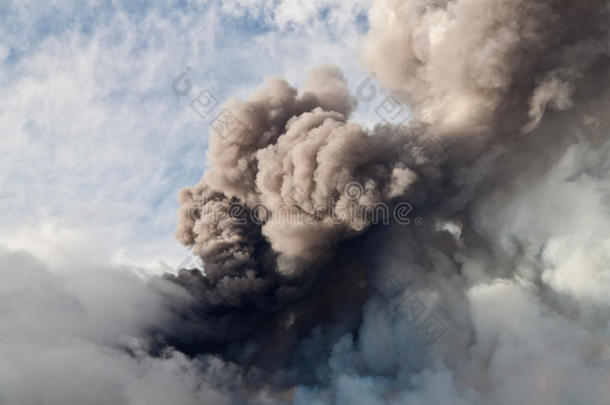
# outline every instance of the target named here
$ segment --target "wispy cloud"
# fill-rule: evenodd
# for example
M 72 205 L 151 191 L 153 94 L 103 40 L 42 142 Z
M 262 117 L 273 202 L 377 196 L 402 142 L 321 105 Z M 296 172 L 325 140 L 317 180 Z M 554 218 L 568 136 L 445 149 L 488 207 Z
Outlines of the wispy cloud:
M 0 122 L 5 136 L 0 147 L 0 183 L 16 191 L 15 202 L 0 214 L 0 223 L 8 234 L 16 232 L 26 224 L 59 217 L 64 226 L 101 235 L 110 234 L 122 259 L 143 264 L 148 262 L 149 246 L 154 245 L 161 258 L 169 262 L 178 261 L 183 251 L 172 238 L 177 206 L 176 193 L 180 186 L 196 181 L 205 164 L 208 124 L 188 105 L 196 95 L 208 88 L 221 104 L 230 94 L 245 95 L 267 74 L 283 74 L 297 79 L 305 67 L 325 60 L 330 52 L 344 65 L 357 65 L 355 38 L 337 40 L 333 33 L 337 28 L 336 22 L 318 18 L 323 9 L 346 8 L 328 3 L 307 7 L 308 17 L 300 21 L 297 14 L 279 11 L 298 7 L 298 3 L 284 2 L 277 13 L 263 7 L 264 18 L 246 10 L 257 5 L 225 2 L 185 2 L 182 6 L 145 4 L 135 7 L 130 3 L 98 1 L 91 4 L 92 8 L 74 7 L 76 3 L 51 3 L 23 2 L 11 4 L 3 15 L 1 33 L 6 40 L 0 50 L 3 65 L 0 71 Z M 168 84 L 188 65 L 194 93 L 187 99 L 174 96 Z M 312 48 L 308 36 L 315 35 L 325 39 Z M 345 20 L 341 29 L 359 31 L 351 21 Z M 363 12 L 361 5 L 347 7 L 355 13 Z M 289 29 L 290 21 L 299 26 L 299 30 Z M 317 30 L 307 30 L 314 23 Z

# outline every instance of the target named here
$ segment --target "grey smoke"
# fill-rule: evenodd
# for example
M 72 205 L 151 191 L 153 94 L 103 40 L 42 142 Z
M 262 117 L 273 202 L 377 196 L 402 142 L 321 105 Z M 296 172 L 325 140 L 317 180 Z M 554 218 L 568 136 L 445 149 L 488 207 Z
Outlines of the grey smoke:
M 610 141 L 608 137 L 608 5 L 607 1 L 525 0 L 375 0 L 369 13 L 370 31 L 363 47 L 363 60 L 389 90 L 411 107 L 413 118 L 425 124 L 423 133 L 408 126 L 379 125 L 368 129 L 349 120 L 355 105 L 339 68 L 317 67 L 298 90 L 279 77 L 270 79 L 246 101 L 231 99 L 226 105 L 240 127 L 211 132 L 206 170 L 199 183 L 180 192 L 177 238 L 203 259 L 204 271 L 189 269 L 147 282 L 105 271 L 61 280 L 24 253 L 0 251 L 1 266 L 22 272 L 4 272 L 0 290 L 0 350 L 5 360 L 0 367 L 0 403 L 141 403 L 362 404 L 607 404 L 610 378 Z M 423 218 L 422 226 L 376 225 L 357 213 L 380 203 L 392 205 L 409 201 Z M 253 222 L 252 212 L 265 205 L 273 216 L 286 206 L 299 212 L 298 221 L 267 217 Z M 415 296 L 426 312 L 414 319 L 400 315 L 396 304 Z M 421 324 L 431 313 L 446 327 L 444 333 L 430 343 Z M 401 286 L 388 295 L 387 279 Z M 337 222 L 336 209 L 351 207 Z M 354 197 L 347 185 L 363 185 Z M 74 384 L 61 377 L 75 374 Z
M 605 105 L 608 58 L 607 3 L 601 0 L 578 4 L 566 1 L 375 1 L 370 12 L 370 31 L 363 47 L 364 60 L 377 78 L 412 109 L 413 119 L 426 124 L 424 133 L 414 133 L 405 126 L 380 125 L 370 130 L 348 121 L 353 104 L 339 70 L 325 66 L 314 71 L 300 91 L 280 79 L 272 79 L 247 101 L 231 100 L 227 105 L 245 128 L 230 134 L 211 134 L 207 169 L 199 184 L 182 192 L 178 238 L 203 258 L 205 274 L 198 286 L 188 280 L 194 273 L 184 272 L 174 279 L 207 302 L 190 321 L 200 322 L 222 334 L 225 329 L 217 326 L 217 310 L 225 306 L 223 322 L 241 319 L 242 333 L 231 328 L 225 337 L 253 349 L 246 357 L 227 355 L 249 369 L 260 366 L 260 354 L 278 344 L 285 359 L 265 368 L 285 385 L 306 384 L 295 392 L 295 403 L 385 403 L 389 402 L 450 403 L 568 402 L 574 397 L 601 404 L 604 378 L 573 378 L 574 373 L 608 376 L 599 334 L 607 320 L 599 311 L 606 282 L 605 226 L 565 223 L 560 219 L 587 205 L 599 217 L 608 217 L 605 177 L 606 120 L 598 106 Z M 364 186 L 357 207 L 411 201 L 428 222 L 424 228 L 372 227 L 347 215 L 342 223 L 331 223 L 329 202 L 346 200 L 345 186 L 354 181 Z M 389 276 L 407 283 L 417 272 L 423 305 L 437 312 L 449 331 L 436 345 L 427 346 L 414 325 L 394 316 L 392 305 L 377 289 Z M 273 208 L 284 205 L 310 216 L 306 222 L 271 221 L 256 223 L 229 221 L 231 203 L 241 205 L 245 214 L 261 205 Z M 317 294 L 325 283 L 331 292 L 361 284 L 362 308 L 345 308 L 340 299 L 322 301 Z M 364 279 L 326 279 L 325 272 L 361 272 L 347 258 L 364 263 Z M 322 316 L 317 324 L 302 314 L 334 312 L 341 306 L 347 318 Z M 587 198 L 564 205 L 556 200 L 562 188 L 571 195 L 585 194 Z M 553 360 L 551 347 L 564 344 L 574 349 Z M 578 174 L 580 159 L 585 159 L 596 176 Z M 236 315 L 257 313 L 256 325 L 249 325 Z M 435 154 L 430 141 L 442 142 L 444 154 Z M 201 208 L 199 216 L 191 216 L 193 204 Z M 542 342 L 546 335 L 558 336 L 547 345 Z M 579 247 L 595 233 L 588 249 Z M 289 318 L 291 327 L 275 329 Z M 586 333 L 577 330 L 581 322 L 587 323 Z M 208 338 L 204 331 L 199 337 L 204 347 Z M 297 338 L 289 329 L 304 329 Z M 510 395 L 510 383 L 520 388 Z
M 213 387 L 218 373 L 208 372 L 218 362 L 211 358 L 194 360 L 171 348 L 166 348 L 160 356 L 153 356 L 148 352 L 152 341 L 148 333 L 157 325 L 165 323 L 170 315 L 164 308 L 164 300 L 170 297 L 175 302 L 187 297 L 174 285 L 156 279 L 154 287 L 133 275 L 127 269 L 109 268 L 63 268 L 61 273 L 55 273 L 29 253 L 0 247 L 0 354 L 3 360 L 0 366 L 0 403 L 8 405 L 17 404 L 53 404 L 70 403 L 93 404 L 166 404 L 229 403 L 229 398 Z
M 247 274 L 249 267 L 253 269 L 251 284 L 256 281 L 257 264 L 253 262 L 253 246 L 263 238 L 278 256 L 275 262 L 276 272 L 285 277 L 299 276 L 311 265 L 328 255 L 334 242 L 361 232 L 369 226 L 358 211 L 399 197 L 416 199 L 417 183 L 432 184 L 440 178 L 439 161 L 434 161 L 422 135 L 380 126 L 372 133 L 346 120 L 355 101 L 349 96 L 342 73 L 335 67 L 325 66 L 312 71 L 301 93 L 281 79 L 271 79 L 245 103 L 234 99 L 226 106 L 243 126 L 242 130 L 211 134 L 208 156 L 209 168 L 198 185 L 181 191 L 180 200 L 182 205 L 176 235 L 181 242 L 193 246 L 196 253 L 206 256 L 212 252 L 205 271 L 211 279 L 221 278 L 237 268 L 240 276 Z M 243 204 L 244 211 L 264 207 L 274 217 L 268 218 L 261 224 L 246 225 L 239 221 L 230 221 L 231 213 L 215 215 L 217 211 L 228 210 L 232 201 Z M 277 214 L 282 206 L 293 208 L 308 218 L 290 222 Z M 231 259 L 219 261 L 215 248 L 221 244 L 236 252 L 231 255 L 224 249 Z M 363 187 L 355 197 L 348 194 L 350 184 Z M 192 216 L 194 205 L 198 215 Z M 333 211 L 336 218 L 329 218 Z
M 608 5 L 605 1 L 576 2 L 556 0 L 532 1 L 410 1 L 388 0 L 374 2 L 369 14 L 371 28 L 363 48 L 364 58 L 367 64 L 389 88 L 408 100 L 422 120 L 432 123 L 442 132 L 471 133 L 481 131 L 516 130 L 518 121 L 526 122 L 526 131 L 532 131 L 546 109 L 564 110 L 570 107 L 572 93 L 596 62 L 607 53 L 605 21 Z

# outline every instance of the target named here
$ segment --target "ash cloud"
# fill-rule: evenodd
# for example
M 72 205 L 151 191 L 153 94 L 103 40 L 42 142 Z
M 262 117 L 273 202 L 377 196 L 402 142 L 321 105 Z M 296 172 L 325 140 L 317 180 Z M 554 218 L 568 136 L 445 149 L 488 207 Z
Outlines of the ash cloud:
M 271 79 L 247 101 L 231 100 L 226 107 L 243 126 L 242 131 L 211 134 L 207 170 L 198 184 L 182 191 L 177 237 L 203 258 L 204 273 L 183 271 L 172 280 L 187 287 L 202 304 L 189 320 L 215 332 L 216 346 L 209 346 L 207 331 L 188 338 L 242 365 L 245 371 L 262 370 L 269 380 L 249 379 L 259 394 L 249 397 L 256 403 L 278 403 L 278 391 L 291 386 L 293 403 L 512 403 L 516 399 L 544 404 L 579 398 L 601 404 L 607 375 L 604 326 L 609 321 L 602 313 L 607 261 L 605 227 L 583 218 L 564 223 L 561 216 L 607 217 L 606 118 L 600 106 L 607 105 L 608 7 L 606 1 L 409 1 L 375 0 L 369 13 L 370 30 L 363 46 L 363 59 L 377 79 L 410 107 L 413 121 L 424 123 L 425 132 L 414 133 L 408 125 L 379 125 L 370 130 L 348 120 L 355 105 L 339 69 L 326 66 L 313 71 L 299 91 L 280 79 Z M 333 205 L 349 200 L 358 210 L 381 203 L 411 202 L 425 218 L 423 227 L 379 226 L 347 214 L 342 222 L 331 221 Z M 425 321 L 396 316 L 396 302 L 406 299 L 421 307 L 447 331 L 433 345 L 427 343 Z M 256 224 L 244 218 L 259 207 L 293 207 L 308 220 L 290 221 L 268 217 Z M 244 221 L 231 221 L 230 204 L 243 206 Z M 399 292 L 389 298 L 383 287 L 389 278 L 398 282 Z M 562 193 L 586 196 L 568 204 L 557 201 Z M 354 202 L 346 189 L 348 184 L 363 185 Z M 570 348 L 561 356 L 552 356 L 554 346 Z M 344 300 L 345 289 L 358 299 Z M 442 144 L 441 154 L 431 146 Z M 588 378 L 572 378 L 580 372 Z M 193 205 L 201 208 L 192 216 Z
M 363 47 L 363 57 L 366 63 L 388 87 L 407 100 L 422 120 L 438 126 L 439 130 L 459 133 L 515 131 L 521 123 L 523 133 L 533 130 L 546 110 L 566 110 L 572 106 L 572 96 L 577 86 L 590 77 L 600 59 L 607 55 L 607 2 L 601 0 L 584 2 L 550 0 L 538 1 L 411 1 L 388 0 L 374 2 L 369 14 L 371 28 Z
M 246 101 L 231 99 L 225 107 L 235 125 L 210 131 L 208 166 L 199 183 L 180 192 L 177 239 L 202 258 L 205 270 L 183 269 L 176 274 L 133 286 L 143 301 L 120 295 L 114 301 L 144 308 L 139 316 L 114 310 L 111 317 L 75 324 L 71 316 L 61 321 L 86 343 L 82 357 L 97 359 L 112 371 L 81 373 L 84 386 L 121 388 L 106 402 L 129 403 L 163 394 L 179 403 L 205 402 L 262 404 L 536 404 L 607 403 L 610 368 L 609 302 L 610 280 L 610 141 L 608 137 L 608 5 L 606 1 L 520 0 L 375 0 L 369 13 L 370 31 L 363 46 L 363 59 L 379 80 L 412 109 L 412 119 L 425 124 L 423 133 L 408 125 L 379 125 L 369 130 L 349 120 L 355 105 L 339 68 L 324 66 L 313 70 L 299 90 L 280 78 L 271 78 Z M 16 351 L 20 330 L 41 333 L 45 324 L 9 318 L 5 330 L 10 338 L 5 355 L 17 364 L 20 375 L 49 377 L 55 361 L 81 371 L 83 366 L 62 356 L 80 354 L 76 349 L 51 356 L 37 375 Z M 381 202 L 390 206 L 409 201 L 423 217 L 422 226 L 378 225 L 359 213 Z M 79 315 L 73 300 L 45 286 L 46 309 Z M 86 398 L 93 394 L 61 386 L 47 402 Z M 126 330 L 140 342 L 115 349 L 118 331 Z M 24 306 L 5 283 L 2 291 L 8 309 Z M 16 385 L 14 390 L 0 389 L 0 398 L 19 398 L 27 390 Z M 279 216 L 281 206 L 298 211 L 297 221 Z M 66 333 L 52 330 L 41 340 L 53 343 Z M 0 373 L 0 387 L 11 387 L 8 370 Z M 24 348 L 47 346 L 29 339 Z M 41 398 L 41 390 L 32 390 L 30 400 Z M 36 274 L 32 289 L 46 278 Z M 261 218 L 254 215 L 262 206 L 268 210 Z M 337 222 L 336 212 L 350 206 Z M 431 329 L 430 318 L 442 326 Z M 10 262 L 9 268 L 27 265 Z
M 253 245 L 263 239 L 277 255 L 273 263 L 279 275 L 287 278 L 300 276 L 310 267 L 326 257 L 336 241 L 361 233 L 370 225 L 359 212 L 378 203 L 400 198 L 422 199 L 421 193 L 434 191 L 434 183 L 440 180 L 440 160 L 434 161 L 423 135 L 382 125 L 371 132 L 347 120 L 354 101 L 348 93 L 342 73 L 335 67 L 327 66 L 312 70 L 301 93 L 281 79 L 271 79 L 245 103 L 234 99 L 226 106 L 239 123 L 239 130 L 211 134 L 208 156 L 209 168 L 196 186 L 182 190 L 180 196 L 182 207 L 176 234 L 179 240 L 204 256 L 212 252 L 206 271 L 214 280 L 237 268 L 243 273 L 260 267 L 254 258 Z M 264 208 L 268 217 L 262 219 L 256 228 L 242 221 L 223 221 L 232 214 L 209 215 L 230 209 L 231 202 L 242 204 L 245 211 Z M 232 260 L 219 260 L 214 248 L 219 243 L 226 243 L 237 253 L 230 255 Z M 307 218 L 300 221 L 289 221 L 281 216 L 281 207 L 293 208 Z M 198 208 L 195 217 L 192 213 L 194 205 Z M 339 211 L 332 219 L 330 212 Z M 427 187 L 416 187 L 420 183 L 425 183 Z M 234 224 L 243 225 L 229 230 Z
M 204 260 L 205 278 L 198 271 L 182 271 L 174 280 L 186 286 L 206 303 L 200 306 L 201 312 L 222 313 L 222 320 L 204 316 L 198 322 L 211 323 L 208 328 L 218 334 L 214 340 L 239 337 L 239 328 L 234 326 L 236 316 L 242 326 L 242 337 L 252 332 L 263 318 L 269 318 L 289 304 L 308 295 L 321 273 L 329 271 L 326 267 L 333 258 L 336 244 L 364 233 L 374 223 L 371 214 L 380 203 L 389 208 L 402 201 L 425 202 L 442 194 L 441 189 L 443 160 L 436 145 L 426 141 L 424 134 L 405 127 L 378 126 L 371 131 L 347 120 L 355 102 L 348 92 L 344 77 L 337 67 L 323 66 L 312 71 L 300 92 L 280 78 L 271 79 L 247 101 L 231 100 L 226 107 L 238 124 L 239 129 L 211 133 L 208 161 L 209 166 L 199 183 L 180 192 L 181 207 L 176 235 L 181 242 L 189 246 Z M 259 221 L 253 219 L 262 210 L 263 214 Z M 204 331 L 199 342 L 206 343 Z

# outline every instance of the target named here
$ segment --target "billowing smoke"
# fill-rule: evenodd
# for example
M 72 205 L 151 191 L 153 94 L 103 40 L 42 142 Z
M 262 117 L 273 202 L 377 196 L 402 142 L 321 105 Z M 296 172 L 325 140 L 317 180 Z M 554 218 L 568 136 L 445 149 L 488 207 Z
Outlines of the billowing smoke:
M 299 91 L 280 79 L 271 79 L 247 101 L 231 100 L 226 106 L 235 125 L 210 133 L 209 166 L 198 185 L 182 190 L 177 237 L 203 259 L 205 272 L 183 270 L 174 280 L 188 288 L 198 305 L 184 309 L 188 326 L 169 333 L 171 343 L 221 354 L 228 361 L 239 363 L 246 375 L 266 370 L 269 380 L 251 377 L 250 381 L 270 402 L 282 401 L 279 388 L 302 386 L 290 395 L 296 403 L 509 403 L 568 403 L 575 399 L 602 404 L 609 377 L 607 317 L 603 315 L 608 279 L 608 197 L 606 124 L 608 49 L 608 6 L 605 1 L 417 1 L 379 0 L 370 8 L 370 31 L 363 47 L 364 61 L 382 83 L 413 110 L 408 123 L 365 128 L 348 120 L 355 103 L 338 68 L 325 66 L 313 70 Z M 370 214 L 383 205 L 390 211 L 405 203 L 423 217 L 423 225 L 381 224 Z
M 438 142 L 427 140 L 423 128 L 379 126 L 371 132 L 347 119 L 355 102 L 348 92 L 344 77 L 338 68 L 325 66 L 312 71 L 300 92 L 281 79 L 271 79 L 246 102 L 231 99 L 226 108 L 233 124 L 211 133 L 208 161 L 209 166 L 199 184 L 181 191 L 179 198 L 182 205 L 176 235 L 183 244 L 191 245 L 204 262 L 205 278 L 195 272 L 182 272 L 176 280 L 188 286 L 202 299 L 201 312 L 218 313 L 219 308 L 226 308 L 231 312 L 221 312 L 222 320 L 203 316 L 199 322 L 207 323 L 214 340 L 232 338 L 250 333 L 260 322 L 261 313 L 274 314 L 292 302 L 309 294 L 320 273 L 332 258 L 337 243 L 364 233 L 373 223 L 387 222 L 394 213 L 401 218 L 412 209 L 414 202 L 425 202 L 441 195 L 443 157 Z M 206 331 L 202 331 L 198 341 L 204 344 Z M 241 318 L 240 327 L 235 326 L 235 316 Z M 220 331 L 228 327 L 226 336 Z M 243 320 L 244 313 L 250 320 Z
M 389 211 L 401 203 L 446 217 L 462 217 L 480 182 L 485 180 L 494 160 L 519 137 L 535 130 L 546 111 L 571 109 L 579 85 L 587 91 L 592 77 L 598 77 L 606 53 L 605 4 L 602 0 L 580 5 L 560 1 L 452 2 L 406 1 L 377 1 L 370 10 L 370 33 L 364 45 L 364 59 L 381 81 L 412 108 L 413 116 L 406 126 L 380 125 L 370 131 L 348 120 L 355 103 L 338 68 L 322 67 L 311 72 L 300 92 L 281 79 L 271 79 L 247 101 L 232 100 L 225 106 L 232 124 L 210 132 L 209 167 L 198 184 L 182 191 L 177 237 L 203 259 L 206 277 L 184 271 L 177 280 L 190 287 L 205 303 L 200 310 L 217 313 L 219 307 L 257 312 L 276 313 L 288 304 L 310 293 L 312 285 L 331 258 L 338 243 L 365 233 L 376 220 L 374 214 L 381 205 Z M 233 324 L 231 333 L 220 338 L 250 333 L 255 324 L 236 331 Z M 602 123 L 593 112 L 581 110 L 590 122 Z M 223 312 L 221 323 L 233 323 Z M 215 335 L 224 327 L 213 327 Z
M 210 131 L 207 168 L 198 184 L 180 191 L 177 238 L 203 260 L 204 270 L 186 269 L 139 286 L 150 313 L 145 321 L 132 322 L 142 340 L 98 357 L 126 363 L 139 377 L 132 382 L 110 380 L 128 395 L 179 370 L 185 401 L 262 404 L 481 404 L 607 404 L 610 393 L 610 143 L 606 107 L 610 106 L 609 3 L 603 0 L 375 0 L 369 14 L 370 29 L 363 46 L 363 61 L 379 82 L 412 110 L 411 119 L 400 125 L 380 124 L 370 129 L 349 120 L 356 104 L 338 67 L 316 67 L 298 90 L 279 77 L 270 79 L 246 101 L 231 99 Z
M 520 128 L 522 132 L 530 132 L 537 126 L 546 110 L 565 110 L 572 107 L 572 95 L 584 80 L 591 77 L 592 69 L 600 69 L 599 62 L 607 53 L 607 1 L 574 2 L 557 0 L 537 1 L 413 1 L 388 0 L 374 2 L 369 14 L 371 29 L 363 50 L 364 58 L 368 65 L 390 89 L 408 100 L 418 116 L 443 131 L 453 131 L 470 135 L 474 132 L 513 132 Z
M 439 156 L 435 155 L 437 146 L 426 142 L 423 133 L 404 128 L 378 127 L 371 133 L 358 125 L 347 121 L 354 102 L 348 93 L 341 71 L 333 67 L 321 67 L 311 72 L 304 88 L 300 93 L 282 79 L 272 79 L 246 102 L 231 101 L 227 107 L 237 124 L 219 133 L 212 132 L 208 154 L 209 168 L 198 185 L 183 190 L 180 195 L 182 205 L 177 233 L 179 241 L 192 246 L 206 264 L 206 274 L 211 281 L 225 279 L 224 285 L 218 285 L 218 295 L 228 301 L 238 301 L 242 292 L 247 293 L 264 288 L 265 280 L 257 277 L 261 267 L 274 267 L 273 271 L 285 279 L 298 277 L 329 256 L 335 242 L 362 233 L 374 219 L 371 214 L 376 204 L 403 199 L 422 199 L 425 192 L 432 192 L 441 177 Z M 268 264 L 256 258 L 255 246 L 262 242 L 269 245 L 273 257 Z

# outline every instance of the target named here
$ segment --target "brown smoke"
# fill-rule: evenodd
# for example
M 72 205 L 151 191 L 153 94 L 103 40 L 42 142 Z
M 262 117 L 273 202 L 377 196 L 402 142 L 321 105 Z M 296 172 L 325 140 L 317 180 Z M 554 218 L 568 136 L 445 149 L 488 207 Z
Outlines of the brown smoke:
M 491 1 L 485 0 L 457 1 L 438 0 L 422 1 L 381 0 L 375 2 L 369 13 L 371 28 L 363 48 L 365 62 L 388 87 L 408 101 L 420 118 L 443 131 L 469 133 L 504 130 L 529 132 L 536 127 L 546 109 L 565 110 L 572 105 L 571 98 L 577 84 L 600 56 L 607 54 L 607 5 L 606 1 L 534 0 Z
M 73 232 L 59 234 L 49 245 L 33 235 L 31 253 L 0 247 L 0 404 L 295 405 L 610 405 L 610 120 L 610 0 L 371 0 L 370 31 L 364 45 L 364 58 L 371 71 L 367 87 L 375 77 L 412 110 L 412 118 L 404 124 L 365 128 L 353 122 L 354 101 L 338 68 L 326 66 L 315 69 L 298 89 L 279 78 L 270 79 L 246 101 L 232 99 L 212 126 L 206 171 L 198 183 L 181 191 L 177 238 L 203 259 L 204 270 L 182 269 L 176 274 L 142 280 L 124 266 L 117 269 L 65 258 L 74 256 L 61 240 L 73 241 Z M 82 37 L 77 13 L 74 21 L 40 44 L 42 55 L 24 53 L 30 46 L 0 52 L 4 83 L 14 76 L 21 82 L 5 95 L 21 104 L 29 93 L 49 94 L 33 86 L 65 38 L 83 45 L 85 59 L 77 58 L 78 71 L 97 80 L 77 81 L 96 89 L 106 69 L 87 69 L 89 57 L 97 60 L 105 39 L 120 43 L 125 35 Z M 317 1 L 224 0 L 210 3 L 210 33 L 214 33 L 217 8 L 261 7 L 260 19 L 275 6 L 283 15 L 309 7 L 342 27 L 348 9 L 367 0 Z M 154 18 L 164 7 L 145 17 L 143 34 L 168 32 Z M 411 224 L 397 222 L 396 208 L 415 209 Z M 12 246 L 29 242 L 30 231 L 1 239 Z M 16 21 L 28 23 L 32 2 L 21 2 Z M 46 103 L 26 103 L 33 114 L 52 117 Z M 193 2 L 182 2 L 170 20 L 185 17 Z M 15 108 L 0 106 L 0 122 L 7 123 Z M 22 143 L 3 139 L 3 153 Z M 66 83 L 64 75 L 49 74 L 50 82 Z M 99 96 L 114 99 L 115 88 Z M 156 35 L 151 48 L 166 42 Z M 63 57 L 79 56 L 68 48 Z
M 404 125 L 378 125 L 371 131 L 348 120 L 355 105 L 340 69 L 327 65 L 313 70 L 299 91 L 280 78 L 272 78 L 246 101 L 232 99 L 225 105 L 234 125 L 210 133 L 208 168 L 199 183 L 181 191 L 177 239 L 203 258 L 204 272 L 182 270 L 173 280 L 189 288 L 196 302 L 184 315 L 195 345 L 220 344 L 254 335 L 258 327 L 257 342 L 265 342 L 267 335 L 259 330 L 265 321 L 293 325 L 294 319 L 307 318 L 304 337 L 315 324 L 314 313 L 325 313 L 335 303 L 318 297 L 340 295 L 341 281 L 329 276 L 331 264 L 346 274 L 336 250 L 354 255 L 360 242 L 350 245 L 350 240 L 367 232 L 375 221 L 369 214 L 384 205 L 391 209 L 401 203 L 413 204 L 432 220 L 451 218 L 463 225 L 465 238 L 456 242 L 452 236 L 428 225 L 419 234 L 417 247 L 402 247 L 422 251 L 408 254 L 419 267 L 435 267 L 427 249 L 438 248 L 451 265 L 446 273 L 458 286 L 455 295 L 466 301 L 459 266 L 452 256 L 459 248 L 483 249 L 487 243 L 470 222 L 470 206 L 483 190 L 495 187 L 520 168 L 518 159 L 506 159 L 513 167 L 494 170 L 495 160 L 507 153 L 525 136 L 532 147 L 548 151 L 552 136 L 540 127 L 554 114 L 572 110 L 585 127 L 598 132 L 608 126 L 598 99 L 607 98 L 608 34 L 608 8 L 605 1 L 527 0 L 376 0 L 370 12 L 370 30 L 363 49 L 364 60 L 381 82 L 412 109 L 413 117 Z M 275 332 L 270 341 L 283 347 L 288 355 L 298 337 L 282 338 L 284 327 L 271 327 Z M 393 232 L 379 232 L 394 245 L 403 246 L 394 239 L 407 240 L 406 231 L 398 238 Z M 362 283 L 348 270 L 343 283 Z M 361 297 L 374 293 L 349 285 Z M 372 280 L 380 269 L 372 265 Z M 414 122 L 422 123 L 423 130 L 415 130 Z M 458 345 L 470 340 L 465 335 Z M 458 319 L 468 323 L 468 315 Z
M 440 157 L 425 140 L 424 133 L 381 125 L 371 132 L 347 120 L 354 103 L 341 72 L 336 67 L 324 66 L 310 72 L 303 91 L 299 92 L 281 79 L 271 79 L 246 102 L 231 100 L 226 106 L 238 123 L 239 129 L 210 134 L 209 167 L 199 183 L 180 192 L 181 211 L 176 236 L 204 259 L 206 278 L 211 284 L 207 294 L 213 304 L 239 305 L 243 296 L 265 293 L 285 280 L 299 278 L 312 279 L 307 273 L 329 258 L 336 242 L 363 232 L 374 220 L 371 214 L 382 203 L 423 200 L 440 178 Z M 282 290 L 278 290 L 274 298 L 282 302 Z

